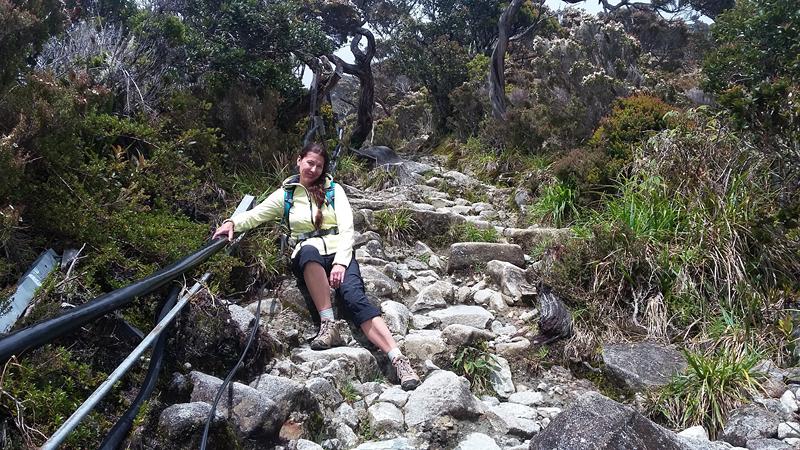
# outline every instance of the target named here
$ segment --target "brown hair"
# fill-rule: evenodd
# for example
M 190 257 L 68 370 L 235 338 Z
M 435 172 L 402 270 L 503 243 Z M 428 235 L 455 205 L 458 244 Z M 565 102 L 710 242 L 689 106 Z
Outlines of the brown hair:
M 312 221 L 315 229 L 321 229 L 323 218 L 321 209 L 325 200 L 325 183 L 329 161 L 329 156 L 324 146 L 319 143 L 312 142 L 305 146 L 301 151 L 299 155 L 301 159 L 305 157 L 310 153 L 314 153 L 323 157 L 324 161 L 323 170 L 319 177 L 307 189 L 318 208 L 318 210 Z

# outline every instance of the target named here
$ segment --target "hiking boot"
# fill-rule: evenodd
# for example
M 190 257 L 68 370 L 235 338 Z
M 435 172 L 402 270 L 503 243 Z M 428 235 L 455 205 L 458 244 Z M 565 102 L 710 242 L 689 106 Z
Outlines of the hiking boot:
M 395 369 L 398 378 L 399 378 L 402 389 L 407 391 L 412 390 L 419 386 L 420 382 L 420 379 L 413 368 L 408 358 L 404 356 L 399 356 L 391 362 Z
M 316 350 L 322 350 L 345 345 L 345 343 L 341 336 L 335 321 L 323 320 L 320 325 L 320 329 L 317 335 L 310 344 L 311 349 Z

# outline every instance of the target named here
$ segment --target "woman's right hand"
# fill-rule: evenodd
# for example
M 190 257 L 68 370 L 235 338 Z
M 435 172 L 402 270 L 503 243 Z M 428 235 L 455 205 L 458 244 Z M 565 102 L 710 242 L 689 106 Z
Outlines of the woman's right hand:
M 227 237 L 228 240 L 231 241 L 233 240 L 234 230 L 234 225 L 232 221 L 225 221 L 221 226 L 217 228 L 212 237 L 212 240 L 218 237 L 222 236 Z

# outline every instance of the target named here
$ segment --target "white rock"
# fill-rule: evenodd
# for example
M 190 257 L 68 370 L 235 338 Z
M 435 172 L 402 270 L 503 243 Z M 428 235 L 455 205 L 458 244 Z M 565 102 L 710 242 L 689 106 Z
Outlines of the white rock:
M 398 407 L 403 407 L 408 399 L 409 393 L 396 386 L 392 386 L 384 391 L 379 397 L 377 401 L 391 403 Z
M 493 355 L 494 363 L 490 365 L 490 382 L 495 392 L 501 398 L 507 398 L 516 391 L 515 389 L 509 364 L 507 360 L 501 357 Z
M 367 413 L 368 418 L 371 429 L 378 433 L 384 433 L 402 431 L 403 424 L 404 420 L 402 411 L 398 407 L 391 403 L 385 402 L 378 402 L 368 408 Z
M 343 444 L 344 448 L 353 448 L 358 443 L 359 439 L 358 435 L 353 431 L 352 427 L 347 425 L 339 424 L 336 428 L 335 435 L 338 440 Z
M 363 443 L 354 449 L 356 450 L 416 450 L 419 448 L 406 438 L 397 438 L 395 439 L 380 441 L 372 441 Z
M 517 329 L 514 325 L 508 324 L 503 324 L 498 320 L 492 322 L 491 327 L 491 331 L 499 335 L 511 336 L 517 333 Z
M 475 418 L 484 412 L 484 406 L 470 391 L 466 380 L 449 371 L 442 370 L 431 373 L 416 390 L 412 391 L 404 408 L 406 426 L 412 427 L 419 425 L 443 415 L 450 415 L 460 418 Z
M 411 323 L 414 328 L 420 330 L 429 328 L 438 323 L 437 320 L 426 315 L 418 314 L 412 316 Z
M 782 441 L 789 445 L 793 446 L 795 448 L 800 448 L 800 438 L 786 438 Z
M 352 428 L 356 427 L 358 423 L 358 416 L 354 409 L 347 403 L 343 403 L 334 411 L 334 416 L 337 421 L 346 425 Z
M 491 298 L 496 297 L 502 299 L 501 294 L 497 291 L 490 289 L 481 289 L 476 291 L 473 297 L 474 302 L 479 305 L 485 305 L 489 304 Z
M 496 443 L 494 439 L 485 434 L 476 432 L 470 434 L 456 446 L 454 450 L 500 450 L 500 447 Z
M 447 306 L 447 299 L 453 298 L 456 290 L 454 285 L 445 281 L 438 281 L 430 285 L 425 287 L 420 291 L 410 309 L 414 312 L 418 312 Z
M 529 350 L 531 346 L 530 342 L 527 338 L 521 337 L 515 337 L 509 342 L 500 342 L 495 345 L 495 349 L 497 353 L 503 356 L 515 356 L 523 354 Z
M 440 321 L 442 328 L 452 324 L 458 324 L 467 325 L 483 329 L 490 321 L 494 319 L 494 315 L 488 311 L 481 307 L 472 305 L 457 305 L 445 309 L 429 312 L 428 316 Z
M 320 351 L 310 350 L 299 351 L 292 356 L 292 360 L 297 363 L 321 361 L 328 363 L 339 358 L 344 358 L 351 361 L 355 367 L 358 375 L 362 380 L 372 378 L 379 372 L 377 362 L 372 353 L 365 349 L 360 347 L 336 347 L 329 349 Z
M 792 413 L 797 412 L 799 408 L 798 403 L 795 397 L 795 394 L 790 390 L 786 390 L 780 398 L 780 401 L 786 411 Z
M 392 300 L 386 301 L 381 304 L 382 315 L 390 331 L 395 334 L 405 335 L 408 329 L 408 325 L 411 318 L 411 311 L 403 304 Z
M 496 397 L 488 395 L 485 395 L 481 397 L 481 401 L 486 405 L 490 407 L 496 406 L 500 404 L 500 400 Z
M 555 407 L 538 407 L 537 410 L 540 415 L 551 419 L 555 418 L 555 417 L 562 412 L 561 408 Z
M 793 438 L 800 438 L 800 423 L 796 422 L 783 422 L 778 425 L 778 439 Z
M 296 443 L 296 450 L 324 450 L 323 447 L 311 441 L 303 439 L 299 439 Z
M 412 330 L 406 337 L 403 346 L 403 353 L 410 358 L 420 360 L 424 360 L 434 355 L 445 352 L 447 348 L 442 336 L 442 332 L 438 330 Z
M 537 410 L 523 405 L 512 403 L 501 403 L 490 410 L 498 415 L 507 425 L 509 433 L 525 438 L 528 438 L 537 433 L 542 429 L 541 424 L 535 420 L 537 417 Z
M 544 395 L 540 392 L 532 391 L 527 391 L 523 392 L 517 392 L 510 395 L 508 399 L 509 402 L 514 403 L 521 404 L 527 406 L 534 406 L 543 403 L 544 399 Z
M 686 429 L 676 434 L 682 437 L 703 441 L 709 441 L 708 433 L 703 426 L 698 425 Z

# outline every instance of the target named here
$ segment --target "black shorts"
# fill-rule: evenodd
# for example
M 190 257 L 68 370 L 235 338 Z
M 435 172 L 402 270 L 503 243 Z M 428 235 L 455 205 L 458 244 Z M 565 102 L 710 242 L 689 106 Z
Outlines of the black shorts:
M 354 256 L 346 270 L 342 284 L 336 291 L 337 299 L 342 302 L 351 319 L 357 326 L 381 314 L 380 310 L 370 302 L 366 295 L 358 263 Z M 322 266 L 329 278 L 335 255 L 321 255 L 315 247 L 309 245 L 302 247 L 292 261 L 292 271 L 296 278 L 298 286 L 305 298 L 310 302 L 310 296 L 303 275 L 304 266 L 311 262 L 316 262 Z M 317 317 L 317 311 L 313 307 L 312 316 Z

